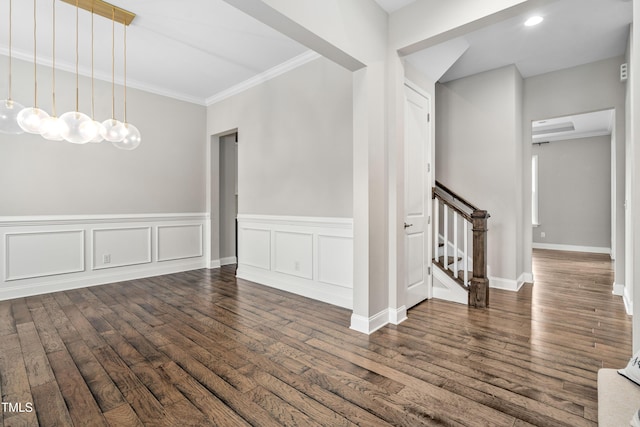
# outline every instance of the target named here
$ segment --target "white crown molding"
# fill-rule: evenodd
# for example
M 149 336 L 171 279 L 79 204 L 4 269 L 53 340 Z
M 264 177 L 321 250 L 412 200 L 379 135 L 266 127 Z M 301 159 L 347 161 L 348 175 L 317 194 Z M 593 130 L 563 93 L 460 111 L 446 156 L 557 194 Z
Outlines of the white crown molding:
M 127 89 L 135 89 L 150 93 L 198 105 L 205 106 L 205 99 L 167 90 L 166 89 L 127 78 Z M 28 62 L 33 63 L 33 53 L 29 53 L 13 48 L 12 51 L 12 58 L 21 60 Z M 75 65 L 56 58 L 56 70 L 67 72 L 75 75 Z M 94 79 L 100 81 L 111 83 L 112 78 L 110 74 L 94 70 Z M 45 66 L 51 68 L 53 64 L 51 59 L 38 57 L 36 61 L 38 65 Z M 79 66 L 78 74 L 84 77 L 91 78 L 91 68 Z M 117 85 L 124 86 L 124 79 L 120 76 L 116 76 L 114 80 Z M 9 53 L 8 48 L 0 47 L 0 54 L 8 57 Z
M 127 88 L 134 89 L 202 106 L 209 106 L 249 89 L 305 64 L 320 57 L 318 53 L 310 50 L 234 86 L 207 98 L 202 98 L 176 92 L 128 78 L 127 83 Z M 33 62 L 33 54 L 13 48 L 11 57 L 28 62 Z M 56 59 L 56 69 L 62 71 L 75 74 L 75 64 Z M 94 76 L 95 80 L 111 83 L 111 75 L 94 69 Z M 52 68 L 52 59 L 39 57 L 35 60 L 38 65 Z M 78 74 L 91 79 L 91 68 L 80 66 Z M 124 83 L 122 76 L 116 76 L 115 83 L 123 87 Z M 0 54 L 9 57 L 8 48 L 0 47 Z
M 207 98 L 205 104 L 210 106 L 230 97 L 240 93 L 276 77 L 289 71 L 299 67 L 322 56 L 313 51 L 310 50 L 289 60 L 234 86 Z

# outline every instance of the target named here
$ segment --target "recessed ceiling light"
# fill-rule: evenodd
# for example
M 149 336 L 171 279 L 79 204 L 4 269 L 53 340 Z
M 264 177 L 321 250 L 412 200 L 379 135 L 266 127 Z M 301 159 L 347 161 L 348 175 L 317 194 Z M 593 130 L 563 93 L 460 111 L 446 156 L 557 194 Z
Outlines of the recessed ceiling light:
M 540 24 L 543 20 L 544 19 L 540 16 L 533 16 L 531 17 L 525 21 L 524 25 L 527 26 L 534 26 Z

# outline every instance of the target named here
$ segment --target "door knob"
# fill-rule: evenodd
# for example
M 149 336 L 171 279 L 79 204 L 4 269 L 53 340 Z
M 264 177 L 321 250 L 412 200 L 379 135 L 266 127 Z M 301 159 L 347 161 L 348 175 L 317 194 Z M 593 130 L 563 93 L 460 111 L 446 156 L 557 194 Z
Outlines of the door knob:
M 405 229 L 413 226 L 413 224 L 407 224 L 405 221 L 404 226 Z

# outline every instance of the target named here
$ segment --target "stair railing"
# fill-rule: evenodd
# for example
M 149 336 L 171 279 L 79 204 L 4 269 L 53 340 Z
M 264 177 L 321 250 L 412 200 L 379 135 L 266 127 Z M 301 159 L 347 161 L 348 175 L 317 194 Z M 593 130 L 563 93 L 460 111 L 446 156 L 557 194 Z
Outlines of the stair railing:
M 479 209 L 437 181 L 432 191 L 434 224 L 434 263 L 468 291 L 468 305 L 474 307 L 489 307 L 489 282 L 487 274 L 486 256 L 487 250 L 487 221 L 490 216 L 487 211 Z M 473 234 L 471 248 L 469 248 L 469 233 Z

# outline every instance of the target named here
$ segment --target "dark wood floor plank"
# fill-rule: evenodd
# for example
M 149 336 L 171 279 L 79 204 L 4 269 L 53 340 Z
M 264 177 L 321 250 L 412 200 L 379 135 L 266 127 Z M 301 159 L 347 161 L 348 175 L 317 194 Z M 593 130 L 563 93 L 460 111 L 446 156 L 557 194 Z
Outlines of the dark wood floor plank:
M 383 426 L 388 425 L 513 426 L 595 426 L 597 422 L 596 372 L 601 367 L 620 367 L 627 363 L 631 350 L 631 323 L 620 297 L 611 295 L 612 265 L 607 256 L 534 250 L 534 284 L 525 284 L 518 293 L 492 289 L 490 309 L 478 309 L 434 299 L 413 307 L 403 324 L 388 326 L 368 336 L 349 329 L 351 311 L 236 278 L 233 267 L 205 269 L 0 302 L 0 392 L 3 399 L 35 403 L 33 414 L 2 413 L 0 425 L 88 425 L 133 426 L 280 425 Z
M 0 389 L 2 393 L 2 402 L 10 403 L 14 405 L 19 404 L 23 405 L 34 402 L 26 368 L 19 340 L 18 334 L 2 336 L 2 344 L 0 347 Z M 22 425 L 29 426 L 37 425 L 37 417 L 35 411 L 26 413 L 14 412 L 8 412 L 2 411 L 3 422 L 5 426 Z
M 70 416 L 73 421 L 74 425 L 90 426 L 107 426 L 106 421 L 90 390 L 79 371 L 75 362 L 66 350 L 62 350 L 47 355 L 61 392 L 64 397 Z
M 58 384 L 57 382 L 50 382 L 32 388 L 33 398 L 33 405 L 36 412 L 40 427 L 71 426 L 73 422 L 70 415 Z
M 29 380 L 30 386 L 35 387 L 50 382 L 54 382 L 54 377 L 46 355 L 35 326 L 33 323 L 22 323 L 17 326 L 18 335 L 20 340 L 23 357 Z

